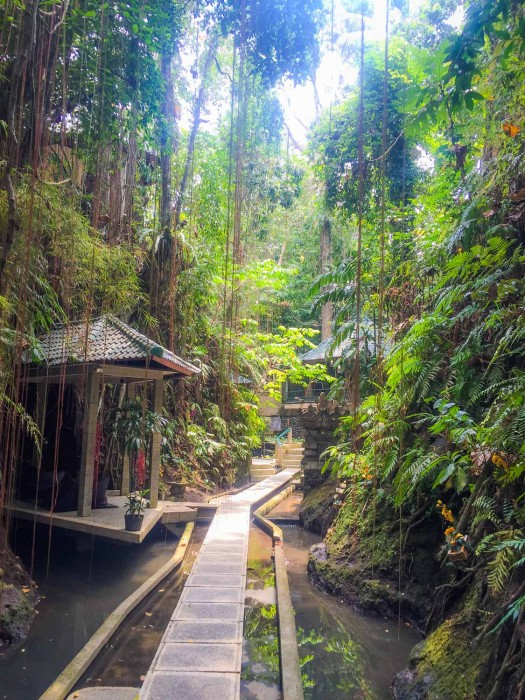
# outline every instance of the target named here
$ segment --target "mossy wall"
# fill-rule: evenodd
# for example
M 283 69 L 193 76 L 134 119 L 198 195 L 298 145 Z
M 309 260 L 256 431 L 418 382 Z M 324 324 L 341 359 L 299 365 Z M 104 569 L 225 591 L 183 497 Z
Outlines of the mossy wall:
M 334 503 L 335 490 L 338 484 L 337 480 L 329 480 L 305 494 L 299 515 L 301 524 L 304 528 L 312 532 L 325 536 L 337 512 Z
M 432 512 L 423 518 L 417 513 L 402 516 L 401 525 L 399 512 L 371 490 L 363 489 L 348 494 L 327 533 L 324 543 L 313 547 L 310 553 L 308 569 L 314 584 L 358 609 L 388 618 L 396 618 L 400 613 L 402 620 L 430 633 L 413 650 L 408 668 L 399 672 L 393 680 L 392 693 L 397 700 L 475 700 L 487 697 L 493 663 L 491 656 L 496 641 L 490 634 L 477 641 L 478 633 L 493 613 L 497 601 L 487 598 L 487 587 L 481 572 L 473 571 L 469 579 L 464 576 L 473 562 L 466 562 L 458 568 L 440 556 L 443 541 L 440 523 Z M 307 512 L 326 508 L 329 491 L 326 485 L 309 493 L 305 503 Z M 516 696 L 502 694 L 501 700 Z

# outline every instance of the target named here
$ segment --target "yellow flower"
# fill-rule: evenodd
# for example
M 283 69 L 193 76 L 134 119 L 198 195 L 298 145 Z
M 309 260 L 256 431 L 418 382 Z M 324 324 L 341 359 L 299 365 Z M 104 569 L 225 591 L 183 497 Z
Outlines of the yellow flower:
M 446 528 L 445 533 L 444 533 L 446 536 L 454 532 L 454 527 L 451 526 L 451 527 Z

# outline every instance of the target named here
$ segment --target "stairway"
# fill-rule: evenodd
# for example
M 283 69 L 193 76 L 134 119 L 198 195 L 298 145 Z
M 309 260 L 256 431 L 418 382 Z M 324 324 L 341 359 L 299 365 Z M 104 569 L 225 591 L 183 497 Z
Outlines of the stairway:
M 275 474 L 279 469 L 276 464 L 276 460 L 274 459 L 253 458 L 250 469 L 250 480 L 252 483 L 259 482 Z
M 282 467 L 283 469 L 292 468 L 300 468 L 303 456 L 304 450 L 303 446 L 299 443 L 283 444 Z

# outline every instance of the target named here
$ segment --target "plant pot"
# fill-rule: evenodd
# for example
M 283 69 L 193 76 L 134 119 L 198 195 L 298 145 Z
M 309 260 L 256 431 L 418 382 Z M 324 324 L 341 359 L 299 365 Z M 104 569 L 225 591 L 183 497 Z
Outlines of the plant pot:
M 139 532 L 141 529 L 144 517 L 144 514 L 125 514 L 125 527 L 126 531 Z
M 466 560 L 469 555 L 469 553 L 465 546 L 462 545 L 460 549 L 455 551 L 451 550 L 448 553 L 448 557 L 451 562 Z

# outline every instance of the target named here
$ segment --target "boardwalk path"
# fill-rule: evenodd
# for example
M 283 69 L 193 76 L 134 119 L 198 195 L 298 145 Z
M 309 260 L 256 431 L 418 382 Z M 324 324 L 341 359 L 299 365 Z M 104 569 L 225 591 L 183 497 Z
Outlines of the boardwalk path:
M 226 497 L 221 502 L 148 673 L 140 695 L 141 700 L 235 700 L 239 698 L 247 556 L 251 511 L 254 506 L 268 499 L 296 476 L 299 471 L 296 467 L 281 471 L 234 496 Z

